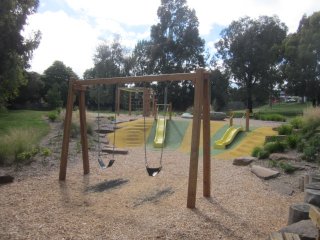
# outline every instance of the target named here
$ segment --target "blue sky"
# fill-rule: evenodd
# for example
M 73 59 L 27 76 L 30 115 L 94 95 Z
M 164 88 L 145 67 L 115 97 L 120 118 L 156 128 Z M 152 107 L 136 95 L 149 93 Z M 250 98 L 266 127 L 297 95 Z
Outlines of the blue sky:
M 39 48 L 34 51 L 34 55 L 31 65 L 31 70 L 41 73 L 50 66 L 56 60 L 62 61 L 71 68 L 81 77 L 85 70 L 93 67 L 93 57 L 96 47 L 103 41 L 112 41 L 115 34 L 120 35 L 122 44 L 132 49 L 138 40 L 149 38 L 151 25 L 158 23 L 157 9 L 160 5 L 160 0 L 45 0 L 40 0 L 40 5 L 37 13 L 29 17 L 28 24 L 24 31 L 27 37 L 33 30 L 41 30 L 42 38 Z M 314 0 L 225 0 L 187 0 L 189 7 L 195 9 L 200 24 L 199 29 L 201 37 L 205 39 L 207 47 L 210 51 L 214 52 L 214 44 L 219 38 L 219 32 L 233 21 L 245 16 L 255 18 L 261 15 L 277 15 L 288 27 L 290 32 L 295 32 L 303 13 L 308 15 L 320 10 L 320 0 Z

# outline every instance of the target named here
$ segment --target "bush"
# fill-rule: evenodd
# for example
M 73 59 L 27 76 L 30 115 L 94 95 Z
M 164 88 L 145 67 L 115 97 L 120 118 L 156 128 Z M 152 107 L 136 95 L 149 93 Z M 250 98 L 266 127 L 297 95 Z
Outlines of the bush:
M 264 159 L 268 158 L 270 154 L 267 150 L 263 149 L 258 153 L 258 158 L 260 159 Z
M 33 154 L 36 151 L 33 144 L 37 142 L 37 134 L 35 134 L 33 129 L 20 130 L 12 129 L 5 135 L 0 138 L 0 164 L 5 165 L 10 165 L 14 163 L 28 158 L 28 156 Z
M 264 150 L 268 151 L 270 153 L 280 152 L 284 152 L 285 148 L 286 148 L 286 144 L 283 142 L 269 142 L 264 145 Z
M 71 138 L 76 138 L 80 133 L 80 127 L 78 123 L 76 123 L 72 122 L 71 125 L 71 135 L 70 133 Z
M 293 173 L 296 169 L 297 168 L 288 163 L 284 162 L 280 162 L 278 165 L 284 172 L 289 174 Z
M 94 132 L 92 123 L 87 123 L 87 134 L 92 135 L 93 135 L 93 131 Z
M 260 152 L 263 150 L 261 147 L 255 147 L 252 151 L 251 156 L 256 157 L 258 157 Z
M 285 122 L 286 120 L 287 119 L 283 116 L 279 114 L 261 114 L 259 118 L 260 120 L 267 121 L 274 121 Z
M 52 151 L 48 148 L 43 148 L 41 151 L 41 155 L 45 157 L 47 157 L 51 155 L 52 153 Z
M 302 129 L 303 125 L 303 121 L 302 117 L 297 117 L 293 118 L 290 122 L 290 123 L 294 129 Z
M 295 149 L 297 146 L 299 139 L 300 138 L 296 135 L 289 135 L 286 141 L 287 141 L 288 146 L 292 149 Z
M 48 113 L 48 117 L 51 122 L 55 122 L 57 120 L 58 116 L 57 112 L 53 111 Z
M 293 129 L 293 127 L 291 125 L 285 124 L 283 125 L 280 126 L 280 128 L 279 126 L 277 130 L 279 135 L 290 135 L 292 133 Z

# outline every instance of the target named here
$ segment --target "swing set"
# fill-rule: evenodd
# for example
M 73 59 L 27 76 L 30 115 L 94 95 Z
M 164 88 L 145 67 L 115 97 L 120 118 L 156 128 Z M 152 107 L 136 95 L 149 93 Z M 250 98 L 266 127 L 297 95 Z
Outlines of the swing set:
M 202 120 L 203 129 L 203 197 L 210 197 L 211 193 L 211 172 L 210 149 L 210 89 L 209 74 L 203 69 L 198 69 L 193 73 L 164 74 L 160 75 L 125 77 L 103 78 L 84 80 L 80 80 L 70 79 L 69 84 L 68 94 L 65 117 L 61 156 L 60 162 L 59 181 L 65 181 L 66 179 L 69 145 L 74 98 L 75 93 L 79 93 L 79 104 L 80 126 L 83 165 L 84 174 L 90 173 L 88 150 L 88 146 L 85 103 L 85 93 L 88 87 L 100 84 L 106 85 L 145 82 L 181 81 L 185 80 L 192 81 L 195 87 L 193 119 L 192 126 L 191 148 L 190 157 L 188 185 L 187 204 L 187 208 L 195 208 L 196 198 L 199 154 L 200 134 Z M 158 168 L 150 169 L 151 174 L 156 174 L 160 171 L 162 166 Z

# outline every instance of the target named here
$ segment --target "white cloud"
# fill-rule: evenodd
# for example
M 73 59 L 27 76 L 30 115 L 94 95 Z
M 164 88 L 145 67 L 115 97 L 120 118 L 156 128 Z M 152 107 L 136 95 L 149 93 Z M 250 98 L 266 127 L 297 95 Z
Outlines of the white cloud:
M 300 20 L 303 14 L 309 15 L 316 11 L 320 11 L 320 1 L 316 0 L 306 0 L 302 1 L 286 0 L 241 0 L 243 1 L 235 0 L 225 0 L 221 1 L 215 0 L 210 1 L 204 0 L 188 0 L 188 4 L 190 7 L 195 9 L 200 23 L 200 34 L 204 35 L 209 34 L 213 26 L 216 25 L 228 26 L 232 21 L 244 16 L 257 17 L 261 15 L 266 15 L 270 16 L 274 15 L 278 15 L 281 21 L 285 22 L 288 27 L 290 32 L 296 31 Z
M 57 12 L 47 12 L 34 15 L 29 18 L 29 24 L 27 32 L 33 29 L 42 31 L 42 38 L 39 47 L 35 50 L 32 62 L 32 70 L 41 73 L 50 66 L 52 65 L 53 61 L 58 60 L 62 61 L 68 66 L 69 66 L 81 77 L 84 70 L 93 66 L 92 60 L 93 54 L 98 42 L 98 37 L 99 33 L 92 28 L 89 24 L 82 20 L 77 20 L 72 18 L 61 11 Z
M 92 59 L 98 44 L 103 40 L 112 41 L 114 33 L 121 35 L 121 43 L 128 47 L 133 48 L 138 40 L 147 39 L 150 34 L 150 26 L 158 22 L 157 14 L 157 10 L 161 2 L 160 0 L 89 0 L 59 0 L 59 6 L 69 6 L 70 9 L 62 9 L 58 12 L 48 11 L 40 13 L 30 16 L 29 20 L 30 24 L 27 28 L 26 34 L 33 29 L 42 31 L 42 39 L 39 48 L 35 50 L 32 65 L 32 70 L 42 73 L 47 68 L 56 60 L 60 60 L 70 67 L 81 77 L 84 71 L 93 66 Z M 281 21 L 285 22 L 288 27 L 290 32 L 296 31 L 300 20 L 303 14 L 311 14 L 316 11 L 320 10 L 320 0 L 306 0 L 302 1 L 286 0 L 218 0 L 187 0 L 188 5 L 195 10 L 200 23 L 199 29 L 201 36 L 207 38 L 207 47 L 212 48 L 217 36 L 210 35 L 215 26 L 228 26 L 232 20 L 236 20 L 244 16 L 257 17 L 260 15 L 278 15 Z M 41 5 L 46 7 L 50 6 L 45 1 L 41 1 Z M 66 13 L 72 12 L 70 16 Z

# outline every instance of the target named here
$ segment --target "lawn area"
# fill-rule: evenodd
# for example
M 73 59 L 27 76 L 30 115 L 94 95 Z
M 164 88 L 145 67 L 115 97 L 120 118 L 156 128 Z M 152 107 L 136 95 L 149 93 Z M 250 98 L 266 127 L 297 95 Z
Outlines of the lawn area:
M 267 105 L 266 105 L 256 108 L 253 109 L 253 113 L 256 114 L 270 115 L 279 114 L 288 119 L 303 115 L 303 111 L 308 108 L 312 106 L 311 105 L 310 103 L 277 103 L 271 106 Z M 242 117 L 246 110 L 241 110 L 239 111 L 234 111 L 237 117 Z
M 1 136 L 8 133 L 11 129 L 28 129 L 33 128 L 31 129 L 36 129 L 40 136 L 43 136 L 47 134 L 49 130 L 49 125 L 44 119 L 45 115 L 49 112 L 45 111 L 22 110 L 16 110 L 12 111 L 9 111 L 4 113 L 0 113 L 0 136 Z
M 252 111 L 257 112 L 269 114 L 273 113 L 275 114 L 279 114 L 283 115 L 287 117 L 291 117 L 304 114 L 303 113 L 303 110 L 312 105 L 308 103 L 276 103 L 270 107 L 269 105 L 265 105 L 258 108 L 256 108 Z

